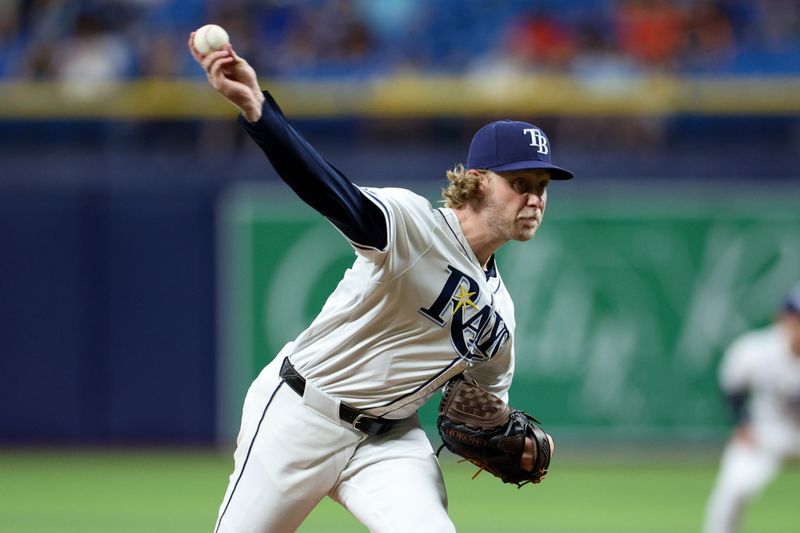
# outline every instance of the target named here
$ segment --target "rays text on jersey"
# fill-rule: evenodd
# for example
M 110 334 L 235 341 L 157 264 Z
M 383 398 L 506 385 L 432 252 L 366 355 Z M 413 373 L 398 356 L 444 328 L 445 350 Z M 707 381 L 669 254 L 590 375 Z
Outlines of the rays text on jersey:
M 472 362 L 489 360 L 501 350 L 510 338 L 510 333 L 503 319 L 490 303 L 480 306 L 476 302 L 480 301 L 480 286 L 472 277 L 448 264 L 449 275 L 442 288 L 432 305 L 420 308 L 419 312 L 441 327 L 446 327 L 446 316 L 452 316 L 450 323 L 451 341 L 458 355 Z

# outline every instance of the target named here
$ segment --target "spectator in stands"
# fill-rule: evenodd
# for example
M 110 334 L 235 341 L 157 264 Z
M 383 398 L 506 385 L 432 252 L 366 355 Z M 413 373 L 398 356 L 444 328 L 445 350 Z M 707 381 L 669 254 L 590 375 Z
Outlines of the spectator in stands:
M 616 16 L 616 28 L 621 52 L 637 61 L 643 66 L 649 69 L 674 70 L 684 41 L 684 19 L 680 10 L 667 0 L 621 0 Z
M 352 3 L 344 0 L 325 0 L 315 9 L 300 10 L 293 19 L 294 25 L 289 28 L 281 51 L 273 55 L 282 59 L 277 66 L 277 74 L 292 75 L 351 75 L 371 69 L 371 58 L 373 39 L 370 29 Z
M 528 14 L 508 30 L 504 46 L 505 52 L 517 59 L 519 65 L 524 69 L 530 71 L 564 71 L 573 60 L 578 52 L 576 39 L 571 28 L 548 12 L 540 11 L 535 11 Z
M 54 77 L 62 83 L 63 90 L 72 98 L 85 99 L 97 98 L 103 94 L 109 82 L 118 81 L 127 78 L 133 69 L 133 54 L 129 43 L 124 39 L 119 31 L 115 31 L 99 13 L 86 12 L 80 14 L 77 19 L 74 33 L 61 43 L 55 51 L 55 58 L 51 65 Z
M 680 59 L 682 70 L 705 72 L 724 71 L 729 70 L 735 60 L 736 50 L 735 36 L 731 20 L 717 2 L 703 2 L 693 5 L 686 19 L 685 43 Z

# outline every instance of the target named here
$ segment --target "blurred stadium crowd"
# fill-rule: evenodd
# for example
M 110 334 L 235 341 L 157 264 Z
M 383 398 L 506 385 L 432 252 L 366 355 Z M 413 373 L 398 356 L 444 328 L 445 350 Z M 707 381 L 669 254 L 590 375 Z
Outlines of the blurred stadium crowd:
M 9 0 L 0 3 L 0 79 L 68 80 L 77 78 L 105 81 L 152 77 L 201 77 L 184 48 L 188 32 L 210 21 L 225 26 L 240 53 L 249 58 L 261 75 L 286 78 L 370 77 L 406 72 L 458 74 L 477 72 L 550 72 L 589 76 L 660 72 L 707 75 L 800 74 L 800 3 L 795 0 L 580 0 L 545 1 L 511 0 L 170 0 Z

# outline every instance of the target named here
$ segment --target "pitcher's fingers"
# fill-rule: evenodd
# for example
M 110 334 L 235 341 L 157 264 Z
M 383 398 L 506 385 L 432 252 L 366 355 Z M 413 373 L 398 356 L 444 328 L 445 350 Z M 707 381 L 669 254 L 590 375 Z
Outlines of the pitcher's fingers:
M 231 43 L 227 43 L 223 46 L 222 50 L 224 50 L 230 53 L 234 58 L 237 63 L 240 62 L 245 61 L 239 56 L 238 55 L 233 48 Z
M 235 59 L 229 56 L 230 57 L 223 57 L 218 59 L 212 63 L 208 72 L 209 77 L 214 78 L 219 77 L 223 75 L 220 71 L 225 67 L 234 63 Z
M 531 472 L 534 466 L 534 443 L 531 437 L 526 436 L 525 439 L 523 451 L 520 466 L 524 471 Z
M 215 62 L 221 59 L 228 58 L 232 58 L 229 52 L 223 50 L 219 50 L 210 53 L 202 58 L 202 65 L 206 72 L 210 74 L 214 63 Z
M 202 64 L 204 57 L 198 52 L 194 46 L 193 42 L 194 40 L 194 36 L 196 32 L 192 31 L 189 36 L 188 43 L 188 47 L 192 56 L 198 63 Z

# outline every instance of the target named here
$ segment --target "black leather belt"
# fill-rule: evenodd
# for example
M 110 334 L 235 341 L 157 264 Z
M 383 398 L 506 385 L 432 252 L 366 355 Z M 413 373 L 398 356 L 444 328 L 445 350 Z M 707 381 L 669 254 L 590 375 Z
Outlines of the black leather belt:
M 356 429 L 368 435 L 376 435 L 387 431 L 395 421 L 378 417 L 374 417 L 366 414 L 359 410 L 344 403 L 340 403 L 339 414 L 341 420 L 351 425 Z M 280 377 L 286 382 L 289 387 L 302 397 L 304 393 L 306 381 L 295 369 L 287 357 L 285 358 L 280 369 Z

